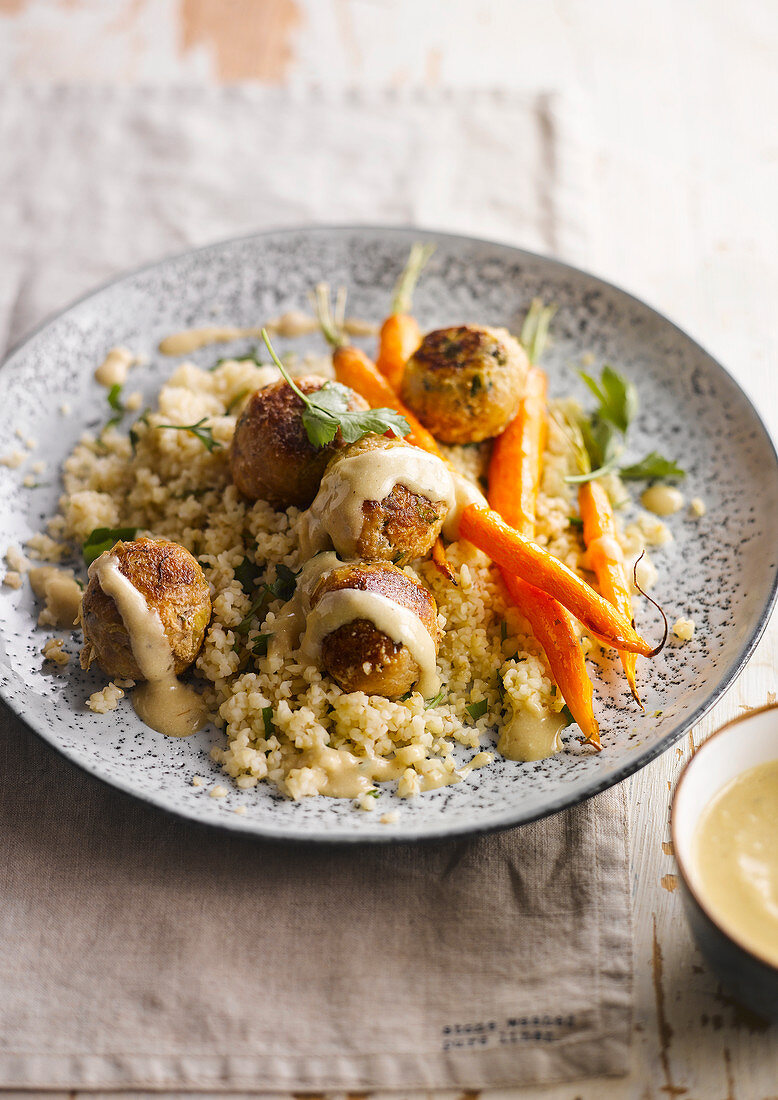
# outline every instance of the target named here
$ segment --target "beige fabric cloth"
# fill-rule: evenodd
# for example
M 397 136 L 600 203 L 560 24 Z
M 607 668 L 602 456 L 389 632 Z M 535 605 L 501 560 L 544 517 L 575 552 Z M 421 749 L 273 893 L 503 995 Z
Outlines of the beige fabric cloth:
M 43 745 L 3 708 L 0 717 L 3 790 L 0 805 L 0 1087 L 39 1088 L 228 1090 L 495 1087 L 624 1071 L 630 1032 L 631 962 L 626 805 L 621 788 L 547 821 L 492 837 L 430 845 L 310 850 L 238 839 L 175 821 L 84 776 Z M 177 248 L 258 227 L 311 220 L 424 221 L 574 254 L 585 246 L 584 156 L 564 101 L 550 97 L 291 97 L 258 91 L 121 93 L 9 91 L 0 101 L 1 195 L 0 332 L 9 340 L 106 274 Z

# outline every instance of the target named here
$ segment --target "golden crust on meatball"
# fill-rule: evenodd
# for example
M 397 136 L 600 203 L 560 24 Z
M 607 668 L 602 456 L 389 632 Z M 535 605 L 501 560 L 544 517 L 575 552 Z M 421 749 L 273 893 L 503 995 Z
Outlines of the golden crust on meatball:
M 171 541 L 142 538 L 129 542 L 118 542 L 110 553 L 116 558 L 119 570 L 144 597 L 149 607 L 157 612 L 171 647 L 177 676 L 191 665 L 200 650 L 211 615 L 209 587 L 199 563 L 183 546 Z M 96 573 L 90 579 L 82 600 L 81 617 L 85 638 L 81 658 L 82 667 L 88 668 L 95 659 L 108 677 L 138 680 L 144 679 L 133 653 L 129 634 L 113 599 L 103 592 Z
M 405 645 L 395 642 L 368 620 L 356 619 L 329 633 L 322 641 L 322 663 L 325 669 L 346 692 L 358 691 L 395 698 L 407 693 L 418 680 L 421 672 L 417 661 Z M 353 589 L 377 593 L 388 598 L 417 615 L 432 639 L 437 654 L 438 639 L 436 602 L 429 591 L 389 563 L 347 565 L 336 569 L 323 578 L 313 593 L 312 607 L 327 593 L 347 589 Z
M 529 364 L 523 348 L 506 330 L 475 326 L 460 326 L 429 332 L 406 365 L 402 387 L 402 398 L 422 422 L 441 442 L 455 444 L 478 442 L 501 433 L 516 414 Z
M 344 444 L 339 431 L 332 443 L 320 448 L 314 447 L 309 440 L 302 422 L 303 401 L 283 379 L 255 392 L 248 401 L 237 422 L 230 449 L 230 463 L 233 480 L 239 491 L 251 501 L 263 499 L 279 510 L 293 505 L 301 509 L 310 505 L 318 490 L 322 475 L 330 458 Z M 327 380 L 318 376 L 310 375 L 294 379 L 297 385 L 306 396 L 321 389 Z M 349 403 L 349 410 L 364 410 L 369 406 L 354 392 Z

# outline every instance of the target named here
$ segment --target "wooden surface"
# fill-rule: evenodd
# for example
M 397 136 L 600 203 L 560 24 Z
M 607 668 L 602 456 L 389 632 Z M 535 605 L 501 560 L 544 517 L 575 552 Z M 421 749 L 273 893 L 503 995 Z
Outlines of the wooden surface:
M 507 0 L 500 2 L 442 0 L 0 0 L 0 72 L 28 80 L 139 82 L 260 80 L 267 83 L 570 89 L 588 116 L 593 156 L 581 169 L 591 173 L 593 200 L 586 255 L 567 257 L 631 290 L 668 314 L 724 362 L 756 402 L 776 436 L 778 432 L 776 385 L 778 273 L 778 136 L 778 5 L 773 1 L 588 0 Z M 633 1068 L 627 1078 L 491 1094 L 568 1100 L 680 1097 L 697 1100 L 767 1100 L 778 1096 L 778 1027 L 766 1028 L 730 1002 L 692 945 L 682 913 L 667 825 L 670 794 L 682 766 L 711 730 L 746 707 L 763 704 L 778 691 L 778 625 L 772 625 L 736 686 L 687 739 L 628 782 L 633 809 L 632 849 L 635 961 Z

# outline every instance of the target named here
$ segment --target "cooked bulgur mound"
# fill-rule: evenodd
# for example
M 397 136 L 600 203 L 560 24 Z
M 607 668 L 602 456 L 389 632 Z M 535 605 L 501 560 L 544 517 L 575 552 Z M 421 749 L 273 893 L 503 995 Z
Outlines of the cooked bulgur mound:
M 271 603 L 265 622 L 252 622 L 249 611 L 256 585 L 273 581 L 279 564 L 296 571 L 301 565 L 297 532 L 298 510 L 278 512 L 261 501 L 250 505 L 240 497 L 229 477 L 228 448 L 243 398 L 279 376 L 274 368 L 231 359 L 209 372 L 187 363 L 179 367 L 159 393 L 158 407 L 135 422 L 131 438 L 110 427 L 98 438 L 86 434 L 65 463 L 60 513 L 50 524 L 46 549 L 58 553 L 62 541 L 82 543 L 96 527 L 126 526 L 185 545 L 201 562 L 211 589 L 214 614 L 195 667 L 209 712 L 225 736 L 210 754 L 243 789 L 268 779 L 293 799 L 328 791 L 328 762 L 358 758 L 393 759 L 401 797 L 460 780 L 491 761 L 496 729 L 513 713 L 562 718 L 563 705 L 542 652 L 521 615 L 509 605 L 499 575 L 486 556 L 464 541 L 448 546 L 448 560 L 460 583 L 452 587 L 428 561 L 405 570 L 429 587 L 437 600 L 442 635 L 438 663 L 444 692 L 430 704 L 417 691 L 401 701 L 343 691 L 319 669 L 298 662 L 298 654 L 264 657 L 257 638 L 271 633 L 282 601 Z M 573 568 L 579 568 L 583 549 L 577 529 L 569 520 L 576 510 L 573 492 L 563 479 L 569 468 L 568 440 L 551 419 L 538 510 L 538 541 Z M 488 456 L 487 445 L 448 448 L 452 460 L 469 477 L 477 478 Z M 210 452 L 195 435 L 159 425 L 193 425 L 205 417 L 218 446 Z M 662 542 L 660 531 L 642 531 L 635 525 L 622 540 L 626 555 L 637 556 L 647 536 Z M 112 684 L 89 700 L 91 708 L 103 711 L 117 704 L 122 689 Z M 619 501 L 627 495 L 615 478 L 611 490 Z M 256 567 L 256 577 L 247 582 L 247 564 Z M 317 361 L 316 372 L 331 374 L 331 369 Z M 456 757 L 457 744 L 472 752 Z M 42 535 L 31 550 L 43 551 Z

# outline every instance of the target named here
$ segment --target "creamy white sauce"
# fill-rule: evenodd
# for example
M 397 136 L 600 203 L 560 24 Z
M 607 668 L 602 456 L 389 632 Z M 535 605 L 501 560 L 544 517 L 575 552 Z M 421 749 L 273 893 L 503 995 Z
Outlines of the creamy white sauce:
M 455 500 L 454 507 L 450 509 L 443 527 L 443 533 L 449 541 L 457 541 L 459 537 L 459 525 L 462 514 L 465 508 L 473 504 L 482 507 L 488 507 L 488 502 L 477 485 L 457 471 L 451 470 L 450 473 L 454 484 Z
M 331 543 L 343 558 L 355 558 L 359 556 L 358 544 L 365 518 L 362 509 L 366 501 L 383 501 L 396 485 L 402 485 L 410 491 L 433 501 L 444 500 L 450 512 L 456 508 L 457 496 L 454 479 L 447 465 L 434 455 L 415 447 L 408 446 L 365 451 L 335 462 L 324 475 L 318 493 L 300 526 L 301 550 L 306 557 Z
M 133 691 L 133 704 L 140 718 L 152 728 L 169 736 L 183 737 L 194 733 L 205 724 L 206 714 L 200 695 L 191 688 L 179 682 L 174 671 L 174 657 L 160 617 L 156 610 L 150 607 L 143 595 L 120 570 L 118 561 L 111 551 L 106 551 L 89 568 L 89 578 L 96 577 L 103 592 L 113 600 L 128 633 L 134 658 L 146 681 Z
M 517 710 L 501 729 L 498 741 L 498 751 L 507 758 L 524 762 L 528 762 L 546 758 L 560 751 L 562 744 L 560 734 L 565 725 L 565 718 L 563 713 L 539 716 L 526 710 Z
M 641 503 L 643 507 L 657 515 L 664 516 L 676 514 L 684 505 L 684 498 L 680 491 L 672 487 L 661 485 L 655 485 L 645 490 L 641 496 Z
M 107 388 L 117 385 L 124 385 L 129 369 L 135 360 L 135 356 L 125 347 L 117 346 L 110 350 L 103 363 L 97 369 L 94 376 L 96 381 Z
M 330 551 L 313 556 L 304 566 L 298 578 L 294 595 L 282 608 L 273 622 L 273 633 L 268 645 L 268 654 L 271 658 L 284 657 L 297 649 L 306 618 L 311 609 L 311 597 L 320 579 L 343 563 L 334 552 Z
M 46 601 L 38 619 L 39 625 L 50 625 L 61 629 L 73 627 L 79 615 L 82 592 L 72 572 L 49 566 L 33 567 L 29 572 L 30 583 L 36 596 Z
M 224 325 L 213 325 L 183 330 L 169 335 L 160 341 L 159 352 L 169 356 L 178 356 L 187 354 L 213 344 L 230 342 L 240 339 L 261 337 L 263 327 L 272 335 L 289 338 L 310 334 L 318 331 L 319 323 L 314 317 L 299 310 L 291 310 L 266 322 L 264 326 L 241 327 Z M 375 326 L 355 318 L 348 318 L 344 323 L 345 332 L 350 335 L 370 335 L 376 331 Z
M 359 619 L 367 620 L 395 643 L 405 645 L 421 671 L 416 689 L 427 698 L 436 695 L 440 688 L 440 680 L 437 673 L 435 645 L 429 632 L 417 614 L 380 593 L 353 589 L 343 589 L 325 593 L 307 617 L 305 632 L 300 646 L 303 656 L 318 664 L 323 639 L 342 626 Z

